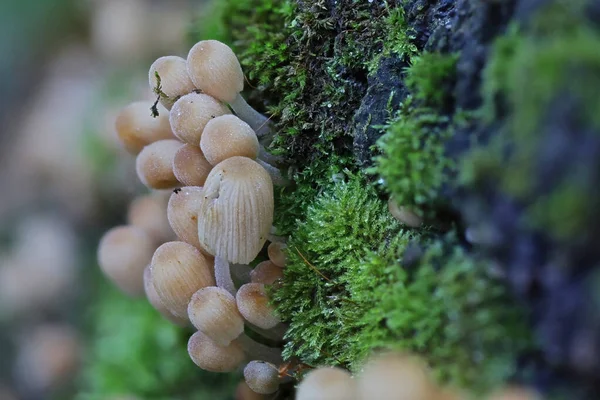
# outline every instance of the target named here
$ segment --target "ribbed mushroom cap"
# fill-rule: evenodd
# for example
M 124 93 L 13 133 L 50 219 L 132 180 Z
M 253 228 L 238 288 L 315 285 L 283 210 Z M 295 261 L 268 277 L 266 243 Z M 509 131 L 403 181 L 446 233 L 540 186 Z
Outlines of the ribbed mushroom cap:
M 273 309 L 269 304 L 269 300 L 265 290 L 264 284 L 256 283 L 247 283 L 240 287 L 236 295 L 236 300 L 239 311 L 246 320 L 252 324 L 264 329 L 270 329 L 276 326 L 280 321 Z
M 175 324 L 181 326 L 187 326 L 187 319 L 183 319 L 175 316 L 166 308 L 160 299 L 154 287 L 151 274 L 151 269 L 149 264 L 144 271 L 144 289 L 148 300 L 151 305 L 165 318 Z
M 297 387 L 296 400 L 356 400 L 356 384 L 349 373 L 343 369 L 335 367 L 320 367 L 307 374 Z M 387 399 L 378 397 L 371 397 L 368 399 Z
M 287 260 L 287 256 L 284 250 L 288 247 L 286 244 L 278 242 L 272 242 L 268 247 L 268 256 L 271 262 L 282 269 L 286 264 Z
M 170 109 L 177 98 L 191 92 L 196 89 L 189 76 L 187 70 L 187 63 L 185 59 L 175 56 L 165 56 L 157 59 L 151 66 L 149 72 L 149 82 L 150 88 L 155 89 L 158 83 L 156 72 L 160 76 L 161 84 L 161 90 L 168 98 L 161 96 L 160 101 L 167 109 Z
M 435 399 L 436 388 L 429 376 L 426 366 L 422 361 L 413 356 L 391 352 L 378 355 L 367 363 L 358 379 L 358 387 L 359 399 L 364 400 L 377 398 L 393 400 L 428 400 Z
M 168 189 L 179 185 L 173 171 L 173 161 L 176 153 L 183 144 L 176 140 L 160 140 L 145 147 L 138 155 L 136 159 L 136 170 L 138 177 L 145 186 L 154 189 Z
M 252 283 L 258 283 L 271 285 L 278 279 L 283 278 L 283 270 L 272 262 L 268 260 L 260 263 L 250 272 L 250 278 Z
M 200 243 L 211 255 L 222 257 L 231 263 L 248 264 L 258 255 L 264 244 L 272 224 L 274 208 L 273 187 L 271 179 L 266 171 L 253 160 L 243 157 L 232 157 L 216 165 L 207 178 L 204 188 L 204 196 L 198 208 L 198 235 Z
M 238 94 L 243 90 L 244 82 L 244 76 L 238 60 L 234 53 L 227 45 L 215 40 L 201 41 L 194 45 L 188 54 L 187 61 L 188 73 L 195 86 L 204 92 L 224 102 L 232 102 Z
M 127 219 L 129 224 L 136 226 L 144 230 L 152 236 L 152 238 L 158 242 L 163 242 L 171 239 L 175 236 L 168 222 L 166 207 L 168 198 L 163 193 L 155 193 L 136 197 L 129 205 Z
M 204 252 L 199 243 L 198 238 L 198 208 L 203 198 L 203 189 L 200 187 L 191 186 L 179 188 L 181 190 L 174 191 L 169 200 L 167 208 L 167 216 L 171 227 L 179 239 L 194 246 Z
M 155 252 L 151 262 L 151 272 L 155 289 L 165 307 L 174 315 L 181 318 L 188 318 L 187 307 L 192 295 L 203 287 L 214 286 L 215 282 L 211 272 L 213 266 L 200 251 L 188 243 L 180 242 L 169 242 L 160 246 Z
M 127 151 L 133 154 L 137 154 L 147 145 L 156 141 L 166 139 L 175 139 L 170 126 L 168 112 L 164 107 L 159 105 L 159 116 L 155 118 L 151 115 L 150 109 L 153 102 L 139 101 L 130 104 L 121 110 L 116 119 L 115 126 L 118 135 L 120 139 Z
M 138 227 L 132 226 L 118 226 L 107 231 L 101 239 L 98 249 L 98 261 L 101 268 L 105 275 L 112 281 L 124 292 L 132 296 L 140 296 L 144 294 L 143 271 L 150 261 L 155 248 L 154 242 L 148 233 Z
M 238 368 L 245 360 L 245 354 L 241 346 L 234 341 L 227 346 L 220 346 L 201 332 L 196 332 L 190 338 L 188 342 L 188 352 L 193 362 L 199 367 L 205 370 L 213 372 L 231 372 Z
M 231 113 L 229 109 L 216 99 L 206 94 L 191 93 L 182 97 L 176 101 L 171 110 L 169 116 L 170 126 L 173 132 L 178 138 L 184 142 L 195 146 L 199 146 L 204 129 L 208 122 L 214 118 Z
M 202 186 L 206 179 L 212 168 L 212 165 L 207 161 L 199 147 L 185 144 L 176 152 L 173 162 L 173 172 L 178 181 L 187 186 Z
M 188 306 L 188 315 L 191 322 L 196 328 L 220 346 L 227 346 L 244 332 L 244 321 L 237 308 L 236 301 L 234 297 L 226 290 L 218 287 L 207 287 L 197 291 L 192 297 Z
M 210 164 L 215 165 L 226 159 L 236 156 L 241 156 L 256 159 L 259 152 L 259 143 L 256 134 L 249 125 L 234 115 L 223 115 L 208 122 L 205 128 L 200 141 L 200 147 L 206 158 Z
M 277 367 L 270 363 L 263 361 L 259 361 L 255 360 L 248 363 L 244 370 L 244 377 L 247 384 L 254 392 L 262 394 L 270 394 L 274 393 L 278 390 L 280 381 Z

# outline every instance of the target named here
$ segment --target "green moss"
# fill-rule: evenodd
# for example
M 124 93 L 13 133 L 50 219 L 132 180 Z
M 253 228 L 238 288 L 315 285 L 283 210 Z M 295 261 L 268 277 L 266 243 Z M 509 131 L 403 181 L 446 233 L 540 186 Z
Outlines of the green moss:
M 411 65 L 407 70 L 405 81 L 406 85 L 418 101 L 431 107 L 441 107 L 450 100 L 451 103 L 453 77 L 458 59 L 458 55 L 452 55 L 426 52 L 417 57 L 414 57 Z

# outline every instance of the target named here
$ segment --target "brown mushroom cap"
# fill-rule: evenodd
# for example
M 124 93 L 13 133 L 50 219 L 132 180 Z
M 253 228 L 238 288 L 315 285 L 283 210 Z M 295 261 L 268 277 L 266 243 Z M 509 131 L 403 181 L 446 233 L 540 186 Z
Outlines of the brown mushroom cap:
M 164 318 L 177 325 L 182 326 L 186 326 L 188 320 L 177 317 L 170 312 L 164 305 L 160 299 L 154 287 L 151 274 L 151 269 L 149 264 L 144 271 L 144 287 L 147 298 L 149 302 Z
M 231 372 L 238 368 L 245 360 L 245 355 L 244 351 L 240 345 L 234 341 L 227 346 L 220 346 L 201 332 L 196 332 L 190 338 L 188 342 L 188 352 L 193 362 L 199 367 L 205 370 L 213 372 Z
M 244 76 L 238 60 L 234 53 L 227 45 L 215 40 L 201 41 L 194 45 L 188 54 L 187 61 L 188 73 L 195 86 L 204 92 L 224 102 L 232 102 L 238 94 L 243 90 L 244 82 Z
M 212 165 L 207 161 L 199 147 L 185 144 L 176 152 L 173 162 L 173 172 L 178 181 L 187 186 L 202 186 L 206 179 L 212 168 Z
M 197 211 L 203 196 L 203 189 L 199 187 L 190 186 L 192 187 L 182 187 L 180 190 L 174 191 L 169 200 L 167 208 L 167 216 L 171 227 L 179 239 L 194 246 L 204 252 L 198 240 L 198 215 Z
M 236 388 L 235 396 L 235 400 L 263 400 L 268 398 L 267 396 L 257 393 L 250 389 L 250 388 L 245 381 L 241 381 Z
M 423 222 L 422 218 L 407 208 L 403 206 L 398 206 L 398 205 L 393 198 L 390 198 L 388 202 L 388 209 L 394 218 L 401 222 L 410 227 L 417 228 L 421 226 Z
M 356 400 L 356 384 L 349 373 L 343 369 L 335 367 L 320 367 L 307 374 L 297 387 L 296 400 Z M 377 397 L 369 397 L 369 399 L 385 399 Z
M 208 122 L 201 137 L 200 146 L 207 160 L 210 164 L 215 165 L 226 159 L 236 156 L 241 156 L 256 159 L 259 152 L 259 144 L 258 139 L 254 131 L 248 124 L 234 115 L 224 115 L 215 118 Z
M 278 390 L 280 381 L 277 367 L 270 363 L 263 361 L 259 361 L 255 360 L 248 363 L 244 370 L 244 377 L 247 384 L 254 392 L 262 394 L 270 394 L 274 393 Z
M 259 283 L 271 285 L 277 280 L 283 277 L 283 270 L 272 262 L 268 260 L 260 263 L 250 272 L 250 278 L 252 283 Z
M 136 226 L 144 230 L 148 233 L 158 242 L 163 242 L 173 238 L 174 234 L 169 224 L 166 211 L 167 201 L 167 197 L 160 193 L 155 193 L 136 197 L 129 205 L 127 219 L 129 224 Z
M 272 242 L 268 247 L 268 256 L 271 262 L 282 269 L 286 264 L 287 260 L 287 256 L 284 250 L 288 247 L 285 243 L 277 242 Z
M 168 189 L 179 185 L 173 171 L 173 161 L 176 153 L 183 144 L 176 140 L 160 140 L 145 147 L 138 155 L 136 159 L 136 168 L 137 174 L 142 183 L 148 187 L 154 189 Z
M 188 315 L 191 322 L 196 328 L 220 346 L 228 346 L 231 342 L 242 334 L 244 330 L 244 321 L 237 308 L 236 301 L 234 297 L 226 290 L 218 287 L 206 287 L 197 291 L 192 297 L 188 306 Z
M 192 295 L 201 288 L 216 285 L 211 272 L 213 266 L 200 251 L 188 243 L 182 242 L 169 242 L 160 246 L 155 252 L 151 262 L 151 272 L 155 289 L 165 307 L 174 315 L 181 318 L 188 318 L 187 307 Z
M 159 140 L 170 139 L 175 139 L 169 123 L 168 111 L 163 106 L 159 105 L 159 116 L 155 118 L 152 117 L 150 110 L 152 106 L 152 102 L 148 101 L 139 101 L 130 104 L 121 110 L 116 119 L 115 126 L 118 136 L 128 152 L 133 154 L 137 154 L 146 146 Z
M 156 72 L 160 76 L 161 82 L 161 90 L 168 98 L 161 97 L 160 102 L 169 110 L 177 98 L 193 91 L 195 87 L 188 75 L 187 68 L 187 63 L 185 59 L 175 56 L 165 56 L 157 59 L 151 66 L 149 72 L 149 84 L 152 89 L 156 89 L 158 82 Z
M 269 303 L 269 300 L 265 290 L 264 284 L 256 283 L 247 283 L 240 287 L 236 295 L 237 308 L 245 319 L 252 324 L 264 329 L 271 329 L 280 323 L 279 319 L 275 314 L 274 310 Z
M 231 263 L 248 264 L 257 256 L 264 244 L 272 224 L 274 209 L 273 186 L 271 179 L 268 174 L 261 166 L 251 159 L 243 157 L 232 157 L 215 166 L 205 182 L 203 198 L 200 202 L 198 210 L 198 237 L 201 245 L 212 255 L 222 257 Z
M 105 275 L 112 281 L 124 292 L 132 296 L 140 296 L 144 294 L 143 271 L 150 261 L 155 248 L 152 238 L 143 230 L 134 226 L 118 226 L 107 231 L 101 239 L 98 249 L 98 261 L 101 268 Z
M 224 105 L 214 98 L 206 94 L 191 93 L 182 97 L 176 101 L 171 110 L 169 116 L 170 126 L 173 132 L 178 138 L 184 142 L 199 147 L 202 134 L 207 123 L 214 118 L 231 113 L 229 109 Z

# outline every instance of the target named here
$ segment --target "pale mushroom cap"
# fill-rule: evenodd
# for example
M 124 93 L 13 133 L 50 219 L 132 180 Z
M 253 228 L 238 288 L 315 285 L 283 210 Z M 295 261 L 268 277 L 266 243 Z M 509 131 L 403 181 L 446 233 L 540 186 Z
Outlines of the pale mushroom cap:
M 212 165 L 207 161 L 199 147 L 185 144 L 176 152 L 173 163 L 173 172 L 178 181 L 187 186 L 202 186 L 206 179 L 212 168 Z
M 423 221 L 417 214 L 407 208 L 403 206 L 398 206 L 394 199 L 390 198 L 388 202 L 388 209 L 394 218 L 401 222 L 410 227 L 417 228 L 422 225 Z
M 234 297 L 226 290 L 218 287 L 207 287 L 197 291 L 192 297 L 188 306 L 188 315 L 191 322 L 196 328 L 220 346 L 227 346 L 244 332 L 244 321 L 237 308 L 236 301 Z
M 356 384 L 349 373 L 345 370 L 335 367 L 320 367 L 306 374 L 304 378 L 297 387 L 296 400 L 356 400 Z M 383 399 L 385 398 L 371 397 L 369 399 Z
M 235 341 L 227 346 L 220 346 L 211 340 L 207 336 L 200 332 L 196 332 L 190 338 L 188 342 L 188 352 L 193 362 L 199 367 L 205 370 L 213 372 L 231 372 L 238 368 L 245 360 L 245 354 L 241 346 Z
M 147 299 L 152 306 L 165 318 L 176 325 L 183 326 L 187 326 L 187 320 L 175 316 L 165 307 L 157 293 L 152 280 L 150 264 L 145 268 L 143 277 L 144 279 L 144 287 Z
M 412 356 L 390 352 L 379 355 L 367 363 L 358 378 L 358 387 L 359 399 L 363 400 L 375 398 L 383 398 L 391 400 L 402 400 L 406 399 L 417 400 L 431 400 L 437 390 L 429 376 L 426 365 L 420 360 Z
M 105 275 L 112 281 L 124 292 L 132 296 L 140 296 L 144 294 L 143 272 L 145 267 L 150 261 L 155 248 L 154 243 L 150 235 L 140 228 L 133 226 L 118 226 L 107 231 L 101 239 L 98 249 L 98 261 L 101 268 Z
M 272 262 L 268 260 L 260 263 L 250 272 L 250 278 L 252 283 L 258 283 L 271 285 L 277 280 L 283 277 L 283 270 Z
M 245 319 L 252 324 L 264 329 L 271 329 L 281 322 L 275 314 L 274 310 L 269 303 L 269 300 L 265 290 L 264 284 L 256 283 L 247 283 L 240 287 L 236 295 L 237 308 Z
M 115 126 L 118 135 L 120 139 L 127 151 L 133 154 L 137 154 L 146 146 L 159 140 L 170 139 L 174 138 L 169 121 L 168 112 L 163 106 L 159 105 L 159 116 L 155 118 L 151 115 L 152 102 L 140 101 L 130 104 L 121 110 L 116 119 Z
M 175 56 L 165 56 L 157 59 L 151 66 L 149 72 L 149 83 L 151 90 L 157 87 L 157 81 L 156 72 L 160 76 L 161 82 L 161 90 L 168 98 L 167 100 L 161 96 L 160 102 L 169 110 L 177 98 L 193 91 L 195 87 L 188 75 L 187 68 L 187 63 L 185 59 Z
M 250 389 L 257 393 L 264 394 L 271 394 L 276 392 L 279 387 L 279 376 L 277 367 L 270 363 L 263 361 L 250 361 L 244 369 L 244 378 Z
M 236 156 L 241 156 L 256 159 L 259 152 L 259 144 L 257 136 L 250 126 L 235 115 L 224 115 L 215 118 L 208 122 L 201 137 L 200 143 L 200 147 L 206 158 L 210 164 L 215 165 L 224 160 Z
M 203 189 L 200 187 L 182 187 L 180 190 L 174 191 L 169 200 L 167 208 L 167 215 L 171 227 L 179 239 L 196 247 L 202 251 L 201 247 L 198 240 L 198 215 L 197 211 L 203 198 Z
M 176 140 L 160 140 L 145 147 L 138 155 L 136 159 L 136 170 L 138 177 L 145 186 L 154 189 L 168 189 L 179 185 L 173 171 L 173 161 L 176 153 L 183 144 Z
M 277 242 L 272 242 L 268 247 L 268 256 L 271 262 L 277 266 L 281 268 L 285 267 L 287 260 L 287 256 L 284 249 L 287 249 L 287 245 L 283 243 Z
M 257 256 L 264 244 L 272 224 L 274 209 L 273 186 L 271 179 L 266 171 L 261 166 L 251 159 L 243 157 L 232 157 L 216 165 L 207 178 L 204 188 L 204 194 L 198 209 L 198 236 L 200 244 L 212 255 L 222 257 L 231 263 L 248 264 Z
M 181 318 L 188 318 L 187 307 L 192 295 L 201 288 L 216 285 L 211 270 L 213 266 L 199 250 L 186 242 L 169 242 L 160 246 L 155 252 L 151 262 L 151 272 L 155 289 L 165 307 L 174 315 Z
M 229 109 L 216 99 L 206 94 L 191 93 L 182 97 L 176 101 L 171 109 L 169 116 L 170 126 L 173 132 L 178 138 L 184 142 L 195 146 L 199 146 L 204 129 L 208 122 L 214 118 L 231 113 Z
M 243 90 L 244 82 L 244 76 L 241 67 L 237 58 L 233 51 L 226 45 L 216 40 L 207 40 L 199 42 L 193 46 L 188 55 L 187 60 L 188 73 L 195 86 L 204 92 L 224 102 L 232 102 L 238 94 Z
M 162 194 L 155 193 L 136 197 L 129 205 L 127 219 L 129 224 L 136 226 L 144 230 L 153 237 L 154 240 L 161 242 L 169 240 L 173 238 L 174 234 L 169 224 L 166 208 L 167 206 L 167 198 Z

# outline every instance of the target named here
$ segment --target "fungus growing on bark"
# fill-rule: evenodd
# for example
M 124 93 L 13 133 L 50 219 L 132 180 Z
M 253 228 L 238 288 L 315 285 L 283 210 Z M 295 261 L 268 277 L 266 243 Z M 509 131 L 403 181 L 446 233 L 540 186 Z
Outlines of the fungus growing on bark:
M 353 400 L 357 399 L 356 392 L 356 384 L 349 372 L 343 369 L 335 367 L 320 367 L 306 374 L 304 378 L 297 387 L 296 400 Z M 370 399 L 383 399 L 386 397 L 367 397 Z
M 255 360 L 248 363 L 244 369 L 244 377 L 246 382 L 252 391 L 261 394 L 271 394 L 276 392 L 279 387 L 280 381 L 277 367 L 269 362 Z
M 200 147 L 208 162 L 214 166 L 222 161 L 235 156 L 241 156 L 256 159 L 259 153 L 259 145 L 257 137 L 253 129 L 246 123 L 234 115 L 225 115 L 215 118 L 207 123 L 200 140 Z
M 275 314 L 274 310 L 269 303 L 269 300 L 265 290 L 264 284 L 256 283 L 249 283 L 241 286 L 237 292 L 236 299 L 238 309 L 245 319 L 252 324 L 263 329 L 269 329 L 273 328 L 279 324 L 280 320 Z
M 214 256 L 221 257 L 232 263 L 248 264 L 256 257 L 264 245 L 273 220 L 274 206 L 273 187 L 271 179 L 266 171 L 254 161 L 245 157 L 232 157 L 216 165 L 209 175 L 205 183 L 203 196 L 199 203 L 198 212 L 198 236 L 201 246 Z
M 151 305 L 165 318 L 176 325 L 183 326 L 187 326 L 187 320 L 174 315 L 165 307 L 157 293 L 152 280 L 150 264 L 145 268 L 143 277 L 144 281 L 144 289 L 148 300 Z
M 263 136 L 269 132 L 268 119 L 248 105 L 241 95 L 244 85 L 244 76 L 237 57 L 227 45 L 215 40 L 204 40 L 193 46 L 188 55 L 187 60 L 188 73 L 193 83 L 205 93 L 229 104 L 238 116 L 250 125 L 259 137 Z
M 136 168 L 137 174 L 142 183 L 148 187 L 154 189 L 168 189 L 180 185 L 173 171 L 173 161 L 176 153 L 183 144 L 176 140 L 160 140 L 145 147 L 138 155 L 136 159 Z
M 151 262 L 151 273 L 155 289 L 165 307 L 176 316 L 182 318 L 188 318 L 187 308 L 192 295 L 203 287 L 214 286 L 215 282 L 211 272 L 212 266 L 209 260 L 196 248 L 186 242 L 169 242 L 160 246 L 155 252 Z
M 213 166 L 207 161 L 199 147 L 186 144 L 177 150 L 174 157 L 173 164 L 173 171 L 176 179 L 184 185 L 189 186 L 202 186 L 211 170 Z
M 135 226 L 118 226 L 107 231 L 102 238 L 99 244 L 97 257 L 100 267 L 106 276 L 112 281 L 125 293 L 132 296 L 139 296 L 144 294 L 144 288 L 143 275 L 144 269 L 151 259 L 155 248 L 153 240 L 147 232 Z
M 157 59 L 151 66 L 149 72 L 149 85 L 155 91 L 159 85 L 158 77 L 160 77 L 160 93 L 156 94 L 160 96 L 160 102 L 165 108 L 170 109 L 178 98 L 195 90 L 195 86 L 190 79 L 187 70 L 187 64 L 185 59 L 177 56 L 165 56 Z
M 133 154 L 137 154 L 146 146 L 156 141 L 168 139 L 175 139 L 169 123 L 168 112 L 164 107 L 159 106 L 160 115 L 154 119 L 149 112 L 152 102 L 140 101 L 130 104 L 121 110 L 116 119 L 115 126 L 118 135 L 121 141 L 128 152 Z M 160 108 L 165 112 L 160 112 Z
M 169 116 L 170 126 L 173 132 L 178 138 L 184 142 L 199 147 L 202 134 L 207 123 L 214 118 L 231 113 L 229 109 L 224 105 L 214 98 L 206 94 L 191 93 L 182 97 L 176 101 L 171 110 Z
M 198 238 L 198 217 L 197 210 L 203 197 L 203 191 L 201 187 L 189 186 L 191 187 L 181 187 L 178 191 L 171 194 L 167 207 L 167 216 L 171 227 L 179 239 L 194 246 L 203 252 L 205 252 L 200 245 Z

